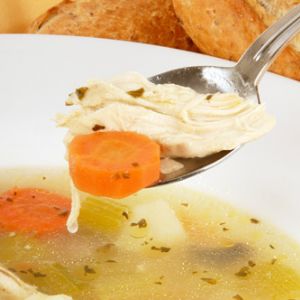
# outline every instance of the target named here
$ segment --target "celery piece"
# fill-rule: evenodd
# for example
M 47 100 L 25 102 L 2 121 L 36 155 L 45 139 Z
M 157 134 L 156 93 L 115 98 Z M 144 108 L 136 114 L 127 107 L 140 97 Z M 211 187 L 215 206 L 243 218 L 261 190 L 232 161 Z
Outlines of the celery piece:
M 129 211 L 129 207 L 116 201 L 111 199 L 87 197 L 81 204 L 81 208 L 79 218 L 79 223 L 86 225 L 94 229 L 102 231 L 115 231 L 121 228 L 124 223 L 128 220 L 130 212 Z
M 39 291 L 49 294 L 63 293 L 69 295 L 75 296 L 81 293 L 82 289 L 84 289 L 84 284 L 76 280 L 76 275 L 67 270 L 67 268 L 59 264 L 55 263 L 53 264 L 27 264 L 26 268 L 17 265 L 11 268 L 15 270 L 17 276 L 18 276 L 27 283 L 32 285 L 37 286 Z

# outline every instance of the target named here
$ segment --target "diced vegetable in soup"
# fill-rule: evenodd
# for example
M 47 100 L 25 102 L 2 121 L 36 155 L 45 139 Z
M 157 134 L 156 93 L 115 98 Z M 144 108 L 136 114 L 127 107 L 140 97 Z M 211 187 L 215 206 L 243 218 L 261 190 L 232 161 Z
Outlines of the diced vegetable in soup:
M 82 193 L 82 207 L 79 218 L 79 231 L 73 234 L 58 226 L 53 230 L 41 231 L 29 222 L 29 214 L 40 213 L 41 226 L 45 226 L 45 219 L 51 217 L 49 207 L 66 222 L 68 204 L 65 200 L 68 183 L 68 176 L 66 171 L 22 170 L 14 171 L 0 171 L 0 217 L 9 204 L 13 210 L 18 207 L 13 218 L 24 221 L 23 227 L 11 227 L 15 220 L 5 218 L 5 225 L 0 219 L 0 263 L 26 283 L 36 286 L 40 292 L 51 295 L 58 294 L 69 295 L 78 300 L 172 299 L 225 300 L 229 299 L 242 300 L 277 300 L 300 299 L 300 253 L 299 246 L 256 217 L 242 213 L 213 197 L 180 187 L 157 188 L 145 190 L 120 201 L 102 198 L 87 197 Z M 13 188 L 15 192 L 25 188 L 38 189 L 39 193 L 23 202 L 28 206 L 22 210 L 17 195 L 6 193 Z M 49 195 L 43 198 L 40 193 Z M 58 222 L 56 216 L 52 222 Z

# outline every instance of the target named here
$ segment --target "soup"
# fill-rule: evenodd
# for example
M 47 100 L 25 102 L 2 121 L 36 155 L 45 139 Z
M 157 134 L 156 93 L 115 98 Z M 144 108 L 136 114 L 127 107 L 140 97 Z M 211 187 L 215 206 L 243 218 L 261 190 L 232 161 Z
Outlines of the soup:
M 125 199 L 112 201 L 104 198 L 93 199 L 82 194 L 82 207 L 79 218 L 79 229 L 77 233 L 72 234 L 64 230 L 43 235 L 10 231 L 0 228 L 0 263 L 10 270 L 27 283 L 37 286 L 40 291 L 49 294 L 62 294 L 70 295 L 75 299 L 93 300 L 100 299 L 201 299 L 205 300 L 236 299 L 270 299 L 277 300 L 300 299 L 300 251 L 298 245 L 263 221 L 239 211 L 211 196 L 176 186 L 144 190 Z M 30 187 L 41 188 L 63 195 L 68 195 L 68 176 L 65 170 L 30 170 L 2 170 L 0 174 L 0 193 L 15 187 Z M 62 218 L 66 217 L 67 212 L 63 212 Z

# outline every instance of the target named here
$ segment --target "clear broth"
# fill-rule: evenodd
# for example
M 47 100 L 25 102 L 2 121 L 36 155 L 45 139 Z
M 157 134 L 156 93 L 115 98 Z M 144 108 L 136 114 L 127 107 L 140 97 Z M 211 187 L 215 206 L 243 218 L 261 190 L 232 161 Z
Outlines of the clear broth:
M 158 246 L 153 239 L 134 248 L 130 248 L 131 238 L 120 243 L 120 231 L 101 232 L 81 224 L 77 234 L 62 233 L 40 238 L 0 231 L 0 262 L 15 273 L 26 282 L 37 286 L 40 291 L 50 294 L 64 293 L 78 300 L 153 299 L 219 300 L 224 299 L 248 300 L 252 299 L 279 300 L 300 299 L 300 249 L 298 245 L 269 225 L 236 209 L 214 197 L 177 186 L 172 186 L 165 188 L 147 189 L 121 201 L 129 207 L 159 199 L 167 201 L 183 225 L 188 237 L 185 241 L 170 248 L 168 252 L 153 251 L 152 247 Z M 65 170 L 0 170 L 0 193 L 14 186 L 44 188 L 62 194 L 68 194 L 68 176 Z

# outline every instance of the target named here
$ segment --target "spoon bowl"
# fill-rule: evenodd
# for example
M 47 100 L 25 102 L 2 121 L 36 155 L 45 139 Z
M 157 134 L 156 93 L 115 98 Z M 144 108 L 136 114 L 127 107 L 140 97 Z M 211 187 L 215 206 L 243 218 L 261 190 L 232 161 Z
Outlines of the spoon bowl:
M 235 93 L 249 100 L 256 102 L 260 104 L 261 102 L 258 89 L 258 84 L 263 75 L 273 61 L 290 40 L 300 29 L 300 5 L 297 5 L 259 36 L 246 51 L 234 67 L 198 66 L 188 67 L 172 70 L 150 77 L 149 80 L 156 84 L 163 84 L 170 83 L 179 85 L 189 87 L 202 94 L 225 93 Z M 185 166 L 179 170 L 166 175 L 161 175 L 160 181 L 154 185 L 162 185 L 182 180 L 207 170 L 218 164 L 238 150 L 240 146 L 228 151 L 223 151 L 201 158 L 175 159 Z

